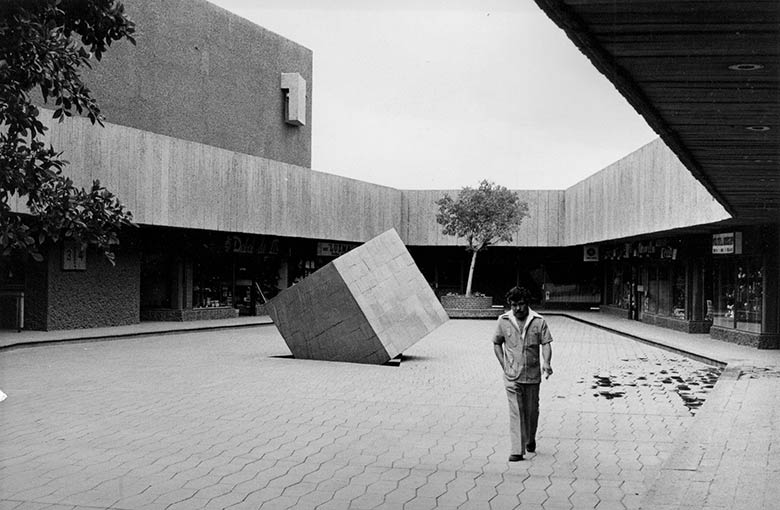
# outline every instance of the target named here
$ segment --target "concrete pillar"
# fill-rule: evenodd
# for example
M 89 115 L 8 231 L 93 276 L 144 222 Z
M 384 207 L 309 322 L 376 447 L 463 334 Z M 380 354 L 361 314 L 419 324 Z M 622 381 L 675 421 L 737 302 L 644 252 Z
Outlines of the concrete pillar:
M 286 259 L 282 259 L 279 264 L 278 279 L 277 287 L 280 291 L 285 289 L 289 287 L 289 261 Z M 270 299 L 268 296 L 265 297 Z
M 183 296 L 183 308 L 188 309 L 193 309 L 194 267 L 192 257 L 186 256 L 183 263 L 183 290 L 182 288 Z
M 695 321 L 700 321 L 704 320 L 705 299 L 703 295 L 702 274 L 702 261 L 699 259 L 694 259 L 688 263 L 688 275 L 686 289 L 686 298 L 689 306 L 690 314 L 690 320 Z
M 173 269 L 169 275 L 171 284 L 167 287 L 170 289 L 171 297 L 171 307 L 175 310 L 181 310 L 183 306 L 181 289 L 182 285 L 182 280 L 181 259 L 177 257 L 173 262 Z
M 170 289 L 170 300 L 172 309 L 179 310 L 185 308 L 185 304 L 184 300 L 185 294 L 184 289 L 186 284 L 185 279 L 184 262 L 182 258 L 177 257 L 174 262 L 172 273 L 170 276 L 171 280 Z
M 766 231 L 765 236 L 768 238 L 767 243 L 767 248 L 764 258 L 762 314 L 762 332 L 773 335 L 780 333 L 780 293 L 778 289 L 780 288 L 780 238 L 777 227 Z

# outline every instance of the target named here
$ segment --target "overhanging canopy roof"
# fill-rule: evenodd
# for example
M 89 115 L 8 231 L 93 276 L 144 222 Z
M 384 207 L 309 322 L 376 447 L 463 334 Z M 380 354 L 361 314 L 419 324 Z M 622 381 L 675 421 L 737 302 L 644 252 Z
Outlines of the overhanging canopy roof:
M 690 171 L 736 219 L 753 222 L 780 222 L 780 2 L 776 0 L 757 1 L 681 0 L 534 0 L 539 5 L 660 135 Z

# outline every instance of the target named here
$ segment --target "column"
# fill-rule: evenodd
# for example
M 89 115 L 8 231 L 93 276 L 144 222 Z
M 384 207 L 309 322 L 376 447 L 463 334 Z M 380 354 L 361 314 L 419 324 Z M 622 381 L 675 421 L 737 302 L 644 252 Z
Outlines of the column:
M 170 275 L 170 298 L 171 308 L 174 309 L 179 310 L 183 308 L 183 300 L 182 287 L 184 283 L 183 280 L 182 259 L 178 257 L 174 260 L 173 269 Z
M 183 278 L 182 276 L 183 284 L 182 289 L 183 297 L 182 301 L 184 309 L 192 309 L 193 305 L 194 271 L 193 267 L 194 265 L 191 257 L 185 256 L 183 264 Z
M 767 238 L 766 251 L 763 257 L 763 263 L 764 269 L 762 281 L 763 289 L 762 312 L 762 332 L 771 335 L 776 335 L 780 334 L 780 298 L 778 290 L 780 286 L 780 241 L 777 227 L 764 230 L 764 234 Z

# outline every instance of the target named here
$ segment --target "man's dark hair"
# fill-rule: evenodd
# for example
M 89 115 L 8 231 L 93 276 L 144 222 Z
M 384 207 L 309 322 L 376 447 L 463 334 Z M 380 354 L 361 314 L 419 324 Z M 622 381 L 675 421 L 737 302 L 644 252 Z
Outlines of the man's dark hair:
M 520 287 L 516 286 L 509 290 L 506 295 L 506 302 L 520 302 L 528 304 L 531 302 L 532 296 L 530 292 L 524 287 Z

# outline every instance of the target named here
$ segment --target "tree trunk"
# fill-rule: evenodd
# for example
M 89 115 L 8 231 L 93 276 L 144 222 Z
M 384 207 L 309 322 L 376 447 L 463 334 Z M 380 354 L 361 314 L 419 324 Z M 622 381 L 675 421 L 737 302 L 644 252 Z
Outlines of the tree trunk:
M 472 293 L 472 286 L 474 270 L 478 251 L 474 250 L 473 253 L 468 276 L 466 292 L 466 296 L 470 297 Z

